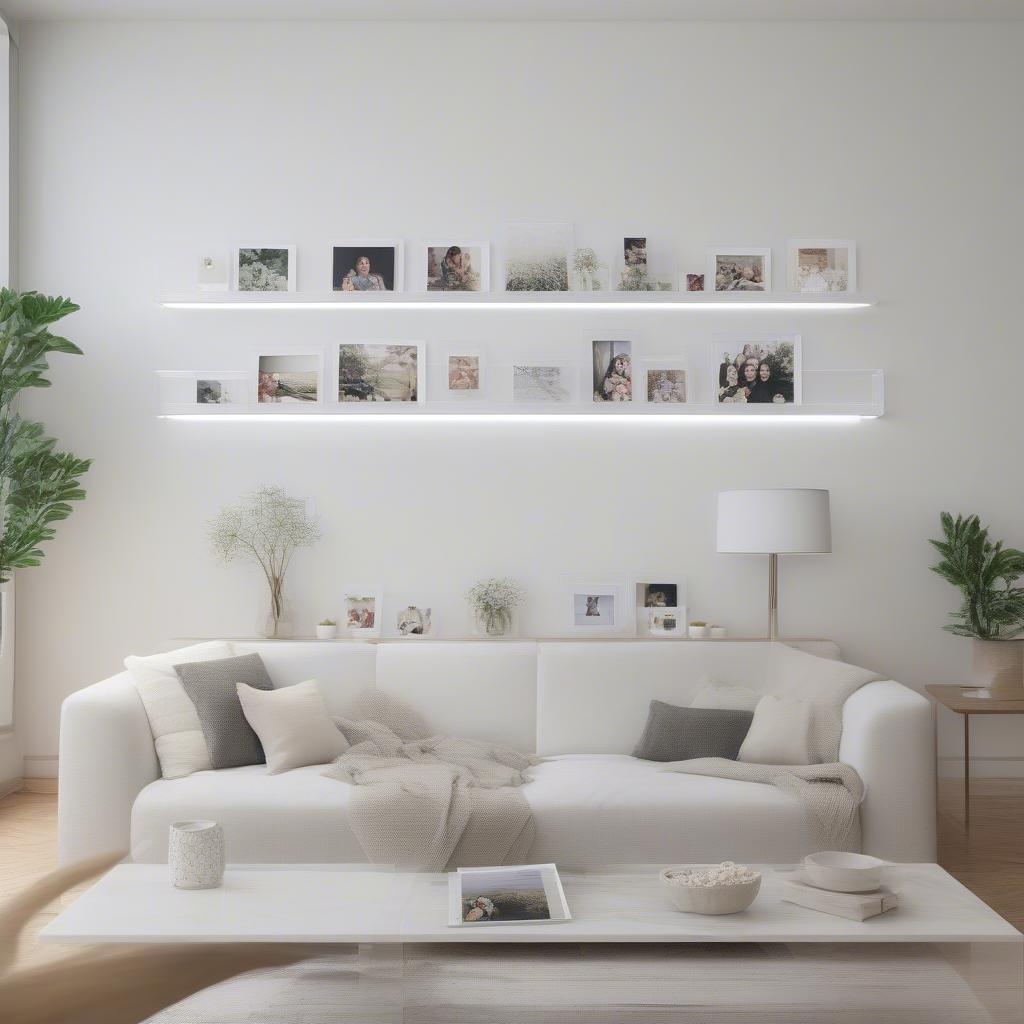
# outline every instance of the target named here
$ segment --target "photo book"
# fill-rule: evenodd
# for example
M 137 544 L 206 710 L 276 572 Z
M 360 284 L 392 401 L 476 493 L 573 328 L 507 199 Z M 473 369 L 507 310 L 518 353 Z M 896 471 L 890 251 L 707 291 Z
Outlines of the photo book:
M 449 874 L 449 926 L 466 926 L 560 922 L 572 919 L 555 864 L 502 867 L 464 868 Z

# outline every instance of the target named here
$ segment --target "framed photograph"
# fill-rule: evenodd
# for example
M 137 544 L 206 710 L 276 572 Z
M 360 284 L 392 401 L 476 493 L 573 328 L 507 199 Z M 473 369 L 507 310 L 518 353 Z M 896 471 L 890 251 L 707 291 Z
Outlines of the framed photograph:
M 705 290 L 705 274 L 686 273 L 684 277 L 685 286 L 682 290 L 689 292 L 701 292 Z
M 621 583 L 594 583 L 584 582 L 569 584 L 569 622 L 571 633 L 584 633 L 621 632 L 628 626 L 628 617 L 625 605 L 624 589 Z
M 687 583 L 685 577 L 672 573 L 650 573 L 632 581 L 636 634 L 669 637 L 676 635 L 685 637 L 687 629 Z
M 594 403 L 621 403 L 633 401 L 632 344 L 631 340 L 592 340 L 589 345 L 592 364 L 592 393 Z
M 405 637 L 421 637 L 433 635 L 434 629 L 432 607 L 410 604 L 399 610 L 396 616 L 396 627 L 399 635 Z
M 428 245 L 426 251 L 426 290 L 448 292 L 456 291 L 471 292 L 489 291 L 490 285 L 490 243 L 441 243 Z
M 234 290 L 242 292 L 280 292 L 296 290 L 296 246 L 291 246 L 260 247 L 238 247 L 232 251 L 232 282 Z
M 254 376 L 252 370 L 161 370 L 157 372 L 159 404 L 161 415 L 180 415 L 201 413 L 207 415 L 227 414 L 249 411 L 255 397 Z
M 195 376 L 195 404 L 222 408 L 232 406 L 245 406 L 248 401 L 247 386 L 249 382 L 245 374 L 234 374 L 200 373 Z
M 637 266 L 647 267 L 647 237 L 624 237 L 623 242 L 623 266 L 627 268 Z
M 229 287 L 229 262 L 224 251 L 200 256 L 197 272 L 197 283 L 200 291 L 227 291 Z
M 529 924 L 568 921 L 571 917 L 555 864 L 483 868 L 461 868 L 449 874 L 449 925 L 462 927 L 520 923 Z
M 767 292 L 771 290 L 771 249 L 745 246 L 722 247 L 708 249 L 705 279 L 705 290 L 714 292 L 743 291 Z
M 557 405 L 571 404 L 575 401 L 573 369 L 565 364 L 545 364 L 526 363 L 512 365 L 512 399 L 514 404 Z
M 789 243 L 788 255 L 789 275 L 789 287 L 793 292 L 814 294 L 835 293 L 851 293 L 856 291 L 856 246 L 853 240 L 794 240 Z
M 445 397 L 451 400 L 480 399 L 484 396 L 484 360 L 482 352 L 470 346 L 464 347 L 451 347 L 445 354 L 444 372 L 445 376 Z
M 683 363 L 667 361 L 653 361 L 644 365 L 644 386 L 647 403 L 664 404 L 685 404 L 687 400 L 687 367 Z
M 258 356 L 257 374 L 257 403 L 273 405 L 301 403 L 310 404 L 320 402 L 321 380 L 323 358 L 321 352 L 301 352 Z
M 338 402 L 375 402 L 420 403 L 424 400 L 424 361 L 421 342 L 398 342 L 389 344 L 377 343 L 342 343 L 339 347 L 338 370 Z
M 505 270 L 505 290 L 524 292 L 569 291 L 569 266 L 574 247 L 574 235 L 572 224 L 521 224 L 507 226 L 504 258 Z
M 363 239 L 350 239 L 332 242 L 332 290 L 350 293 L 359 292 L 401 291 L 403 287 L 403 243 L 399 240 Z
M 382 598 L 382 591 L 379 586 L 349 585 L 343 589 L 344 620 L 343 626 L 351 637 L 379 637 L 381 632 Z
M 716 335 L 712 345 L 712 376 L 715 386 L 716 404 L 801 404 L 801 356 L 800 335 L 788 335 Z

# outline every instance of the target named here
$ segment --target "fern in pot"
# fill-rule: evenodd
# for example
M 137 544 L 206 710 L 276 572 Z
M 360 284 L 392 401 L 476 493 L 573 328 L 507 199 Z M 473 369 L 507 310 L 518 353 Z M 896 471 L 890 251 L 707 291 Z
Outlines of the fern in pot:
M 963 599 L 960 608 L 950 616 L 956 621 L 943 627 L 947 632 L 973 638 L 972 671 L 974 684 L 1001 691 L 1012 690 L 1024 697 L 1024 642 L 1017 639 L 1024 631 L 1024 587 L 1015 585 L 1024 574 L 1024 552 L 989 540 L 988 527 L 982 525 L 977 515 L 954 517 L 945 511 L 941 515 L 943 539 L 930 541 L 943 559 L 931 569 L 961 591 Z

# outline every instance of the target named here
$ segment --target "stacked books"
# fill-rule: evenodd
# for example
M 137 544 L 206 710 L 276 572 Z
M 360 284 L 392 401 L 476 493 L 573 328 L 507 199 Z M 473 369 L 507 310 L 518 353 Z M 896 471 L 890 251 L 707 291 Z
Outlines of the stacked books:
M 810 884 L 799 873 L 784 882 L 783 900 L 813 910 L 857 921 L 863 921 L 897 908 L 899 900 L 897 892 L 885 886 L 871 892 L 847 893 L 823 889 Z

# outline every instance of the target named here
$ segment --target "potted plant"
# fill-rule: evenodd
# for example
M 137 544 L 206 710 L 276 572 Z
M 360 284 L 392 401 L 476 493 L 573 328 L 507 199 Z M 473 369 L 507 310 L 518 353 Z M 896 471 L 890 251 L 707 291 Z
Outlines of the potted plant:
M 238 505 L 225 507 L 210 524 L 210 541 L 217 555 L 226 563 L 238 558 L 255 562 L 263 573 L 269 589 L 269 608 L 263 632 L 269 638 L 288 636 L 290 629 L 285 612 L 284 580 L 296 548 L 313 545 L 320 537 L 317 519 L 308 515 L 303 501 L 288 496 L 280 487 L 264 487 L 245 497 Z
M 335 638 L 337 633 L 337 621 L 329 618 L 324 618 L 317 623 L 316 630 L 316 635 L 318 640 L 331 640 Z
M 689 623 L 688 634 L 691 639 L 700 639 L 707 638 L 708 634 L 708 624 L 702 620 L 694 620 Z
M 940 540 L 929 540 L 943 559 L 931 569 L 960 590 L 963 596 L 961 607 L 950 615 L 956 622 L 943 627 L 946 631 L 973 639 L 972 674 L 974 683 L 995 690 L 1013 690 L 1019 692 L 1024 688 L 1024 645 L 1016 639 L 1024 630 L 1024 588 L 1013 585 L 1024 573 L 1024 552 L 990 540 L 987 526 L 982 526 L 977 515 L 954 517 L 944 511 L 940 516 L 944 537 Z
M 491 578 L 477 583 L 468 592 L 467 599 L 473 612 L 475 633 L 491 637 L 501 637 L 513 634 L 515 609 L 523 597 L 523 590 L 514 580 L 507 578 Z
M 724 639 L 726 636 L 726 629 L 718 624 L 710 624 L 709 629 L 709 636 L 713 639 Z

